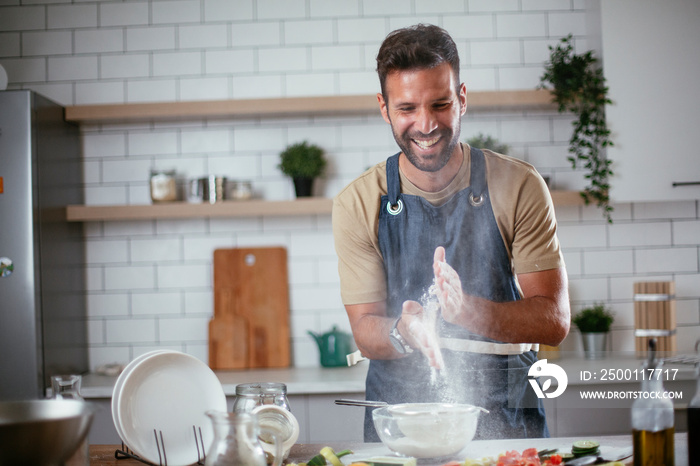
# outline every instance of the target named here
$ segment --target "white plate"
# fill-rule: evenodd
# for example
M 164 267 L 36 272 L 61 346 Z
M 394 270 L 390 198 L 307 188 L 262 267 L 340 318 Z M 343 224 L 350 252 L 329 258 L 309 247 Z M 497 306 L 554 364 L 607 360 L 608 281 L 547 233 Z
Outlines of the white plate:
M 193 427 L 202 432 L 202 443 L 206 449 L 213 439 L 213 430 L 210 419 L 204 413 L 209 410 L 227 411 L 226 398 L 219 380 L 211 369 L 195 357 L 180 352 L 167 352 L 153 355 L 140 361 L 126 377 L 122 384 L 117 403 L 117 416 L 122 430 L 124 443 L 142 458 L 157 464 L 163 460 L 159 455 L 154 432 L 162 435 L 169 466 L 190 465 L 198 460 L 197 444 Z
M 117 379 L 114 386 L 111 402 L 112 417 L 115 428 L 121 440 L 124 440 L 124 436 L 119 422 L 118 421 L 118 402 L 123 383 L 129 373 L 143 360 L 156 354 L 170 351 L 168 350 L 155 350 L 141 355 L 137 357 L 128 364 L 125 367 Z

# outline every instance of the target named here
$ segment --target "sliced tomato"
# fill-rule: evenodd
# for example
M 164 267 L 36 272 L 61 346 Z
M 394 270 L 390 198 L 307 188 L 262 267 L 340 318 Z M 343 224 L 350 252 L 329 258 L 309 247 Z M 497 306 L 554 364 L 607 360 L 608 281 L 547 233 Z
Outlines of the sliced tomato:
M 498 459 L 498 466 L 520 466 L 521 464 L 522 457 L 518 451 L 512 450 L 500 455 Z
M 500 455 L 497 462 L 497 466 L 542 466 L 536 448 L 525 449 L 522 453 L 514 450 L 508 451 Z
M 557 454 L 553 454 L 545 461 L 544 465 L 547 466 L 556 466 L 561 465 L 563 461 L 561 455 Z

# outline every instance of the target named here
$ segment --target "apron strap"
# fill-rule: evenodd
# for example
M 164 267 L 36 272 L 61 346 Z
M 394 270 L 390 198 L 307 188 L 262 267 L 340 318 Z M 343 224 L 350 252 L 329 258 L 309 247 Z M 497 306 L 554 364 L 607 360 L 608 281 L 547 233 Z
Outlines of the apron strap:
M 439 347 L 454 351 L 461 352 L 500 355 L 516 355 L 539 350 L 539 344 L 526 343 L 518 344 L 489 342 L 476 340 L 472 340 L 457 338 L 449 338 L 441 337 L 439 340 Z
M 485 158 L 483 153 L 480 149 L 471 147 L 470 152 L 471 163 L 470 172 L 470 185 L 473 195 L 472 197 L 478 201 L 480 197 L 483 204 L 483 196 L 488 195 L 486 176 Z M 396 206 L 401 190 L 400 186 L 399 165 L 399 158 L 400 152 L 387 159 L 386 167 L 387 185 L 387 193 L 390 205 Z
M 399 152 L 387 159 L 386 167 L 387 185 L 389 206 L 393 207 L 398 204 L 398 198 L 401 191 L 400 185 L 399 164 Z
M 486 173 L 485 158 L 483 153 L 480 149 L 471 147 L 470 152 L 471 165 L 470 168 L 470 184 L 471 192 L 469 196 L 469 201 L 472 206 L 477 207 L 481 206 L 488 195 L 488 191 L 486 177 Z

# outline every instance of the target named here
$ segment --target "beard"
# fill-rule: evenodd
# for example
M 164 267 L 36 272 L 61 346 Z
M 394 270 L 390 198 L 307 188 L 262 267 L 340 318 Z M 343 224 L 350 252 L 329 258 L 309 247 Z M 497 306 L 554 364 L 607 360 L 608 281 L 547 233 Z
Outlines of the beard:
M 397 134 L 392 124 L 392 133 L 397 144 L 410 163 L 421 171 L 430 172 L 436 172 L 442 169 L 449 161 L 459 141 L 460 133 L 460 128 L 459 124 L 454 130 L 450 128 L 437 129 L 429 134 L 417 133 L 409 133 Z M 441 139 L 435 144 L 439 146 L 437 152 L 427 155 L 421 155 L 417 153 L 413 139 L 433 139 L 438 137 Z

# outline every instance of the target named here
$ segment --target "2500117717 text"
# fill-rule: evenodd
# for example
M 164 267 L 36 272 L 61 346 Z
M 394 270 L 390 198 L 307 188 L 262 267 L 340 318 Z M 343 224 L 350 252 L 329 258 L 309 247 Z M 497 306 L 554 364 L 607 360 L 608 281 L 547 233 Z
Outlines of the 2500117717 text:
M 632 381 L 655 380 L 660 380 L 671 381 L 676 380 L 678 369 L 608 369 L 604 368 L 599 371 L 592 371 L 584 370 L 580 371 L 580 381 L 598 380 L 603 381 Z

